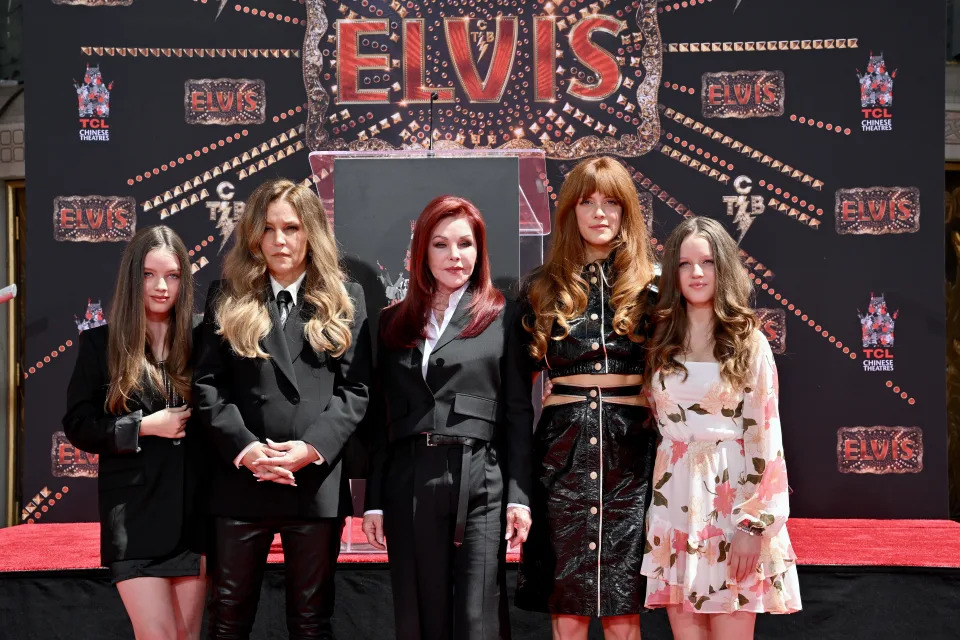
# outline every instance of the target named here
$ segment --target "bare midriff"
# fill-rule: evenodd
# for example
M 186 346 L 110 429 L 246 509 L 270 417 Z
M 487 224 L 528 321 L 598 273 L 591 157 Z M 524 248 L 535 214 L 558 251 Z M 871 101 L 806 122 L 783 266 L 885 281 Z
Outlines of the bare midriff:
M 643 385 L 643 376 L 639 374 L 611 374 L 578 374 L 554 378 L 551 382 L 555 385 L 566 385 L 590 388 L 595 387 L 615 387 L 639 385 Z M 603 401 L 613 403 L 648 406 L 646 398 L 640 394 L 630 396 L 603 397 Z M 543 405 L 547 406 L 584 401 L 584 397 L 556 394 L 552 393 L 544 399 Z

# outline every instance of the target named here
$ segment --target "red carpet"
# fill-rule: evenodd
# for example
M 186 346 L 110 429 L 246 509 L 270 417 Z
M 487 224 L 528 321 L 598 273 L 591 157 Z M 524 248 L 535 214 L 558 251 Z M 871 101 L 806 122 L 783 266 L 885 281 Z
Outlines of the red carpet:
M 788 528 L 801 565 L 881 566 L 900 566 L 960 568 L 960 523 L 943 520 L 852 520 L 791 519 Z M 95 523 L 21 525 L 0 530 L 0 573 L 19 571 L 54 571 L 68 569 L 89 569 L 99 567 L 99 526 Z M 386 554 L 372 553 L 360 528 L 360 518 L 351 518 L 343 536 L 340 562 L 385 562 Z M 278 537 L 272 546 L 269 561 L 281 563 L 283 559 Z M 511 554 L 507 560 L 516 561 L 516 555 Z

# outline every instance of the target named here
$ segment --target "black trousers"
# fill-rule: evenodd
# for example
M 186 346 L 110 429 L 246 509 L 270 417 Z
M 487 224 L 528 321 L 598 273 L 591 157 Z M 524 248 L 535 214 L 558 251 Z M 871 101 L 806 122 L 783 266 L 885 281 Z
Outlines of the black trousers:
M 228 640 L 248 639 L 251 633 L 261 592 L 261 585 L 269 549 L 275 534 L 280 533 L 285 561 L 286 613 L 289 638 L 296 639 L 333 638 L 331 621 L 334 605 L 334 575 L 344 521 L 340 518 L 307 520 L 281 519 L 242 520 L 217 516 L 214 520 L 214 547 L 212 557 L 212 591 L 209 607 L 208 635 L 209 639 Z
M 453 543 L 464 445 L 427 446 L 421 437 L 398 442 L 392 446 L 384 483 L 384 522 L 389 558 L 397 635 L 400 640 L 494 640 L 510 638 L 505 585 L 505 550 L 503 514 L 503 482 L 494 447 L 485 443 L 475 445 L 470 456 L 470 479 L 468 511 L 463 545 L 457 548 Z

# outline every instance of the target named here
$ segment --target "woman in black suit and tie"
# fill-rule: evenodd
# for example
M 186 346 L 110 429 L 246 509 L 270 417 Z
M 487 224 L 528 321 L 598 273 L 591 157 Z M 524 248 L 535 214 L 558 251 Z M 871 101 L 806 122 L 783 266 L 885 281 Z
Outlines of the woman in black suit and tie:
M 191 414 L 190 365 L 192 338 L 193 284 L 188 253 L 180 238 L 166 225 L 140 229 L 124 251 L 110 313 L 112 322 L 80 333 L 77 362 L 67 391 L 67 411 L 62 424 L 71 443 L 84 451 L 99 454 L 98 496 L 101 531 L 101 562 L 110 569 L 138 640 L 199 637 L 206 583 L 201 553 L 202 525 L 196 506 L 198 464 L 196 431 L 187 427 Z
M 363 528 L 371 545 L 381 549 L 388 544 L 398 638 L 414 640 L 492 639 L 509 637 L 504 584 L 505 540 L 515 547 L 525 540 L 531 524 L 528 505 L 531 433 L 505 432 L 502 420 L 512 405 L 529 404 L 529 386 L 512 382 L 526 356 L 519 341 L 509 338 L 513 308 L 491 284 L 484 221 L 474 205 L 461 197 L 441 196 L 429 203 L 416 222 L 411 248 L 410 281 L 406 299 L 381 314 L 377 363 L 386 424 L 379 425 L 381 445 L 368 486 Z M 526 388 L 526 398 L 513 398 L 512 391 Z
M 334 591 L 333 577 L 345 516 L 353 514 L 347 478 L 341 471 L 341 452 L 366 411 L 371 358 L 362 289 L 344 278 L 336 248 L 321 201 L 308 187 L 277 178 L 260 185 L 250 197 L 236 228 L 235 244 L 225 260 L 224 280 L 211 286 L 198 351 L 194 380 L 197 412 L 218 456 L 212 460 L 211 511 L 214 516 L 214 544 L 209 629 L 211 638 L 248 638 L 253 626 L 266 559 L 275 533 L 281 534 L 285 559 L 288 633 L 291 638 L 330 638 Z

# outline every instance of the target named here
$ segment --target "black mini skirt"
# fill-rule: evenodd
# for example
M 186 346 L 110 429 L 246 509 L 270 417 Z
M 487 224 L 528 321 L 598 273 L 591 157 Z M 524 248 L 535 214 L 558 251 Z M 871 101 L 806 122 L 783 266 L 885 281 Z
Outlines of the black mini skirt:
M 202 554 L 188 549 L 177 548 L 171 553 L 159 558 L 131 559 L 116 561 L 110 564 L 111 577 L 113 585 L 125 580 L 143 577 L 151 577 L 170 578 L 196 576 L 200 575 L 201 562 Z

